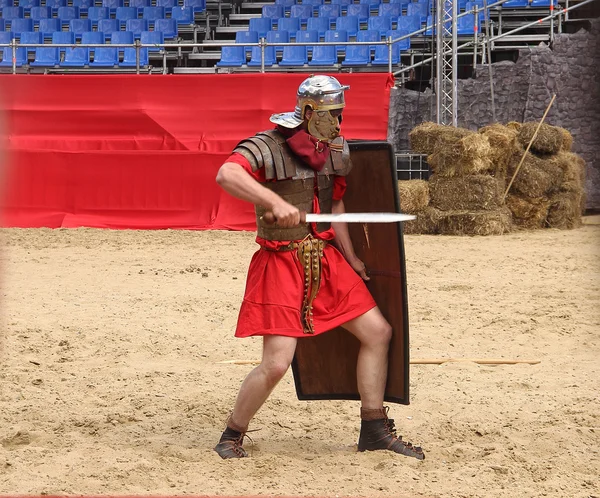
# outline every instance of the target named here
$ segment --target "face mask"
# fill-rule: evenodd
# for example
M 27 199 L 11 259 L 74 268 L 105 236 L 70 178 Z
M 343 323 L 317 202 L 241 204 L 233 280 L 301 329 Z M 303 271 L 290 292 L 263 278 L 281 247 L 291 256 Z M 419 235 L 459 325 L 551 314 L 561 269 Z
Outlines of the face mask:
M 341 120 L 331 115 L 330 111 L 314 111 L 308 123 L 308 131 L 310 135 L 324 142 L 329 142 L 339 136 L 340 132 L 340 124 Z

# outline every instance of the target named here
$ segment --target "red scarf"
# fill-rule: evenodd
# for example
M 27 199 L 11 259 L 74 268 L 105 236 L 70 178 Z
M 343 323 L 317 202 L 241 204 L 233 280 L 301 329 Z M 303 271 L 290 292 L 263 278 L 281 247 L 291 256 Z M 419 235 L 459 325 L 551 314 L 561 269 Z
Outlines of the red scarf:
M 292 129 L 286 128 L 278 125 L 277 130 L 286 138 L 286 142 L 297 156 L 315 171 L 320 171 L 327 161 L 329 154 L 329 146 L 326 142 L 322 142 L 309 134 L 300 127 Z

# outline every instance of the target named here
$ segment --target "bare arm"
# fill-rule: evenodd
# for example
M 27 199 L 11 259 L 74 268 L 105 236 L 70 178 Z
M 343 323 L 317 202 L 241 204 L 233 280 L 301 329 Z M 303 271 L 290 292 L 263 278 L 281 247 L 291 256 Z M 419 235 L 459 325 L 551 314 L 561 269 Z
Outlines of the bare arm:
M 367 275 L 365 265 L 355 254 L 352 242 L 349 235 L 347 224 L 338 222 L 332 224 L 336 234 L 334 243 L 351 266 L 365 281 L 371 280 Z M 332 204 L 332 213 L 340 214 L 345 212 L 345 207 L 342 200 L 334 200 Z
M 298 209 L 285 201 L 277 194 L 263 186 L 253 178 L 240 165 L 229 162 L 222 165 L 217 175 L 216 182 L 226 191 L 234 197 L 244 200 L 263 207 L 273 212 L 279 226 L 288 227 L 298 225 L 300 221 L 300 214 Z

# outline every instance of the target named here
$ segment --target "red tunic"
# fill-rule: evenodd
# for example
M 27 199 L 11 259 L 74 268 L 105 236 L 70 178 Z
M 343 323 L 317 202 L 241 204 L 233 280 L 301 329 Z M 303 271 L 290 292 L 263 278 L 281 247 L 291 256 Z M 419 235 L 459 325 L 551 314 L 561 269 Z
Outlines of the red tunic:
M 257 335 L 278 335 L 294 337 L 311 336 L 304 332 L 301 321 L 301 312 L 304 290 L 304 270 L 298 259 L 297 251 L 285 251 L 279 252 L 263 249 L 268 247 L 274 249 L 282 245 L 287 245 L 291 241 L 270 241 L 257 237 L 256 241 L 262 247 L 253 255 L 248 272 L 245 293 L 239 314 L 235 337 L 247 337 Z M 329 244 L 325 247 L 322 261 L 321 281 L 318 293 L 313 303 L 313 315 L 314 335 L 325 332 L 343 324 L 363 314 L 376 306 L 376 304 L 362 279 L 352 268 L 336 248 Z M 242 155 L 235 153 L 227 160 L 240 165 L 259 182 L 266 182 L 263 167 L 254 173 L 249 163 Z M 333 200 L 341 200 L 346 188 L 345 177 L 335 176 L 334 182 Z M 311 224 L 313 236 L 325 240 L 332 240 L 336 236 L 333 228 L 317 234 L 315 224 Z M 316 192 L 313 203 L 315 212 L 319 212 Z

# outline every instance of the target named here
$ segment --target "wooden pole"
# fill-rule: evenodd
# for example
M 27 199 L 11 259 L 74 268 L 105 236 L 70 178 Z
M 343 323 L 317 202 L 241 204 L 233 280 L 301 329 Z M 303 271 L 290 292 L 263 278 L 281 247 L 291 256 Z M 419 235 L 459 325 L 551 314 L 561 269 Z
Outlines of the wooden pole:
M 459 362 L 469 362 L 486 365 L 501 365 L 528 364 L 532 365 L 541 363 L 541 360 L 519 360 L 497 359 L 446 358 L 441 358 L 437 359 L 416 359 L 410 360 L 410 364 L 434 365 L 438 365 L 446 363 Z M 260 364 L 261 360 L 224 360 L 216 363 L 221 364 L 252 365 Z
M 514 180 L 520 169 L 528 152 L 529 152 L 531 146 L 537 136 L 542 124 L 548 113 L 556 97 L 556 94 L 554 94 L 542 118 L 537 127 L 535 132 L 528 145 L 514 173 L 508 186 L 507 187 L 503 197 L 503 202 L 512 185 Z

